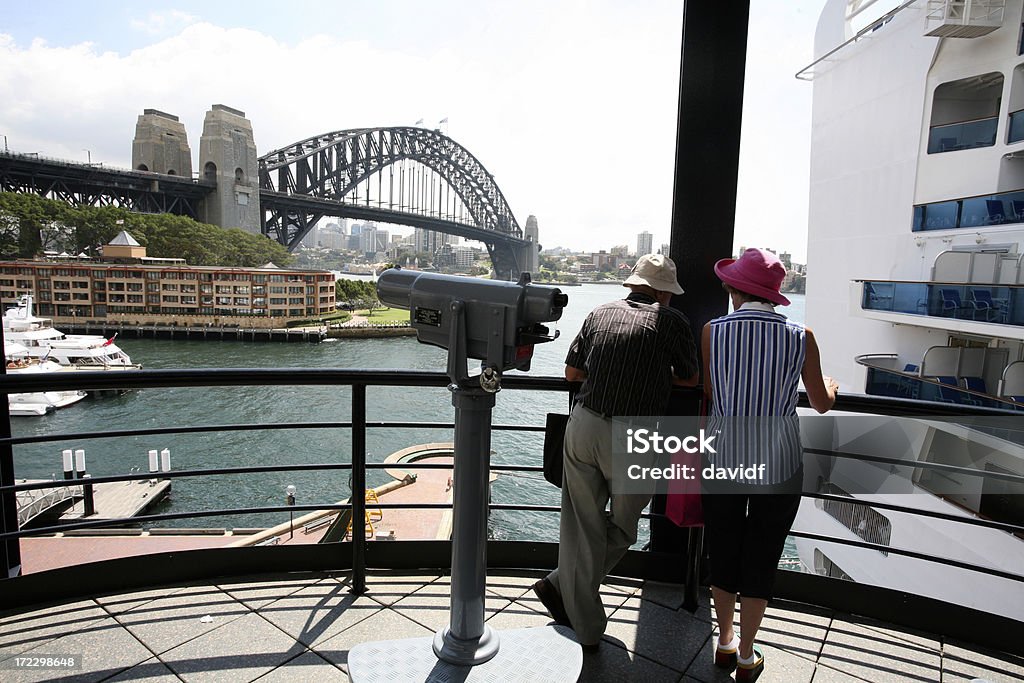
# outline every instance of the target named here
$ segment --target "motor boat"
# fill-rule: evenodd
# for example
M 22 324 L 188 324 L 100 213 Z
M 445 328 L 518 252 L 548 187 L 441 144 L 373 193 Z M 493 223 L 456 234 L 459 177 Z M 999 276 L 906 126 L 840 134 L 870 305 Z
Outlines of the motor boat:
M 86 397 L 86 391 L 69 390 L 65 391 L 55 391 L 20 393 L 8 394 L 9 410 L 10 416 L 41 416 L 78 402 Z M 66 372 L 74 369 L 64 367 L 53 361 L 31 357 L 26 347 L 16 342 L 5 342 L 6 372 L 10 375 Z
M 131 359 L 115 342 L 116 334 L 108 339 L 98 335 L 67 335 L 53 327 L 51 319 L 34 316 L 32 296 L 26 295 L 19 299 L 18 304 L 4 312 L 3 323 L 4 338 L 8 342 L 17 342 L 26 348 L 30 357 L 50 360 L 65 366 L 73 366 L 90 370 L 119 369 L 137 369 L 142 366 L 133 363 Z

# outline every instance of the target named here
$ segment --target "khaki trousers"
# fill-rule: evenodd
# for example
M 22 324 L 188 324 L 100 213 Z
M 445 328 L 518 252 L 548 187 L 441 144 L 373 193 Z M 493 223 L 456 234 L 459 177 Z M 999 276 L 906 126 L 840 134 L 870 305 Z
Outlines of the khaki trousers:
M 569 418 L 565 435 L 558 568 L 547 577 L 559 592 L 581 645 L 597 644 L 605 630 L 607 619 L 599 593 L 601 583 L 637 538 L 637 525 L 640 515 L 651 499 L 651 494 L 611 495 L 609 485 L 612 475 L 612 421 L 578 404 Z M 610 500 L 611 510 L 605 510 Z

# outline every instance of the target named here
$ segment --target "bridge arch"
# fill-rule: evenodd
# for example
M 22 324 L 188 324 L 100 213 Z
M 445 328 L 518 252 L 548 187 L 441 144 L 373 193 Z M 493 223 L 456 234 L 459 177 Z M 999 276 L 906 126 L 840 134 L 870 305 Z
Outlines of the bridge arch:
M 413 127 L 382 127 L 343 130 L 313 136 L 259 157 L 261 201 L 264 211 L 263 232 L 293 250 L 321 216 L 332 215 L 410 225 L 485 241 L 501 277 L 515 277 L 524 266 L 522 253 L 537 246 L 524 240 L 523 233 L 494 177 L 466 148 L 439 131 Z

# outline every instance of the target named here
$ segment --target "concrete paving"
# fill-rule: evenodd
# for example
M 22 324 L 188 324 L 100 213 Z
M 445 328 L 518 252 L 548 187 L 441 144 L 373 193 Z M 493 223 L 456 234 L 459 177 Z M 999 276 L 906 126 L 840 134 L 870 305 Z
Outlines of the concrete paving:
M 347 654 L 357 643 L 430 636 L 447 622 L 450 580 L 446 575 L 371 571 L 366 595 L 351 595 L 349 574 L 295 574 L 237 578 L 219 583 L 170 587 L 108 596 L 0 615 L 0 682 L 35 681 L 259 681 L 263 682 L 346 681 Z M 966 681 L 978 678 L 994 683 L 1024 680 L 1024 659 L 951 641 L 940 635 L 908 631 L 806 605 L 776 602 L 769 609 L 759 634 L 767 665 L 761 682 Z M 681 609 L 682 589 L 674 585 L 611 579 L 601 590 L 610 623 L 599 651 L 585 654 L 581 682 L 726 682 L 733 678 L 712 666 L 715 624 L 706 594 L 695 615 Z M 551 621 L 530 589 L 540 572 L 494 572 L 488 577 L 487 622 L 493 629 L 506 630 L 548 625 Z M 71 657 L 77 658 L 75 669 L 28 666 Z

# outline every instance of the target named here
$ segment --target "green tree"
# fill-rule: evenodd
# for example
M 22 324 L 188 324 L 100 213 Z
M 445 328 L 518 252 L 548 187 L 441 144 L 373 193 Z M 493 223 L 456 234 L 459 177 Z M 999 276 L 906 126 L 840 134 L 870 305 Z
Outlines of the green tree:
M 372 282 L 358 280 L 338 279 L 336 282 L 336 300 L 339 304 L 347 303 L 355 307 L 369 307 L 366 302 L 377 301 L 376 285 Z
M 148 256 L 160 258 L 183 258 L 191 265 L 258 267 L 270 261 L 282 266 L 290 265 L 292 258 L 285 247 L 261 235 L 249 233 L 238 228 L 225 229 L 173 214 L 139 214 L 117 207 L 76 207 L 30 194 L 0 193 L 0 257 L 34 258 L 45 249 L 53 248 L 98 257 L 102 246 L 109 243 L 121 230 L 125 230 L 142 245 L 146 247 Z
M 0 213 L 17 218 L 17 246 L 14 253 L 3 253 L 7 257 L 15 257 L 30 258 L 40 253 L 43 249 L 42 234 L 47 230 L 53 228 L 55 224 L 62 225 L 68 222 L 68 213 L 71 207 L 63 203 L 45 199 L 36 195 L 13 193 L 0 193 Z

